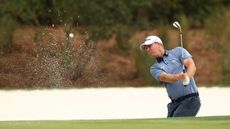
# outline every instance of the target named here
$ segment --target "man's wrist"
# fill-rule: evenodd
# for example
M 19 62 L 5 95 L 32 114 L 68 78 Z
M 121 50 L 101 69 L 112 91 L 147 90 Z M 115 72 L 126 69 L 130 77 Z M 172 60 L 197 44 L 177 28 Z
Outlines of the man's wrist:
M 174 76 L 176 81 L 179 81 L 180 79 L 180 75 L 179 74 L 175 74 Z

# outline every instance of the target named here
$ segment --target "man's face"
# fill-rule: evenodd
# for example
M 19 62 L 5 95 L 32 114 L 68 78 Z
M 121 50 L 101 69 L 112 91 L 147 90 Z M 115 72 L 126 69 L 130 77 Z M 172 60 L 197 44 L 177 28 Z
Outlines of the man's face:
M 157 43 L 152 43 L 154 44 L 147 45 L 144 47 L 148 54 L 151 58 L 157 58 L 162 56 L 162 54 L 160 50 L 161 50 L 161 46 Z

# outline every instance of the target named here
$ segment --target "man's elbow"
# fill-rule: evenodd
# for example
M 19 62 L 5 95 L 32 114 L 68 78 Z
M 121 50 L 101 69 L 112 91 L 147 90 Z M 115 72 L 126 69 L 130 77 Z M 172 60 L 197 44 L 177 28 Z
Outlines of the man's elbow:
M 196 67 L 194 63 L 192 66 L 191 64 L 189 68 L 188 66 L 188 70 L 187 73 L 189 77 L 193 77 L 194 76 L 196 72 Z
M 194 62 L 193 61 L 193 66 L 192 64 L 193 70 L 194 75 L 196 72 L 196 66 Z

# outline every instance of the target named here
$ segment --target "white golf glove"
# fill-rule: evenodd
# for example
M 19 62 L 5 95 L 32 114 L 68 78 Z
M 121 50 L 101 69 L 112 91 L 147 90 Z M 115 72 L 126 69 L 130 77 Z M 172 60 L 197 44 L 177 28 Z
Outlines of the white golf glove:
M 188 76 L 187 75 L 184 81 L 183 79 L 183 85 L 188 85 L 190 82 L 190 80 Z

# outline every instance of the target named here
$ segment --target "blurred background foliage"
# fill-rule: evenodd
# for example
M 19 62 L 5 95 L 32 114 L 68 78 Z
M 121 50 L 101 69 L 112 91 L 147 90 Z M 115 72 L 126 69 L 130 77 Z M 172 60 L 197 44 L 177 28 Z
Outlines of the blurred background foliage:
M 213 36 L 214 42 L 218 42 L 221 37 L 223 43 L 224 49 L 220 49 L 220 52 L 224 53 L 225 60 L 221 62 L 223 73 L 223 78 L 220 83 L 229 84 L 230 76 L 230 54 L 229 50 L 230 46 L 228 42 L 230 41 L 230 28 L 229 24 L 230 18 L 229 8 L 230 2 L 229 0 L 155 0 L 87 0 L 11 0 L 0 0 L 0 55 L 11 51 L 12 38 L 12 34 L 17 27 L 25 25 L 34 26 L 48 26 L 57 25 L 62 26 L 67 23 L 73 26 L 83 28 L 88 31 L 90 35 L 90 39 L 95 41 L 108 38 L 113 34 L 116 34 L 116 38 L 118 43 L 115 49 L 119 52 L 124 54 L 130 51 L 135 55 L 136 64 L 138 76 L 143 76 L 147 84 L 157 83 L 149 76 L 149 67 L 153 62 L 149 59 L 144 54 L 139 52 L 138 46 L 131 47 L 126 42 L 135 32 L 152 28 L 160 28 L 160 34 L 164 41 L 168 42 L 166 34 L 169 27 L 165 25 L 171 25 L 172 21 L 179 20 L 187 31 L 190 28 L 204 28 Z M 222 47 L 220 46 L 211 46 L 214 47 Z
M 89 30 L 96 31 L 99 33 L 108 32 L 104 30 L 110 30 L 115 31 L 118 26 L 125 25 L 135 27 L 139 29 L 145 29 L 151 26 L 157 25 L 159 23 L 172 23 L 176 19 L 180 20 L 181 16 L 186 16 L 189 20 L 190 26 L 203 26 L 204 22 L 207 17 L 215 12 L 220 11 L 225 6 L 229 5 L 229 0 L 193 0 L 189 1 L 183 0 L 144 0 L 146 1 L 138 0 L 129 1 L 127 0 L 83 0 L 68 0 L 64 1 L 58 0 L 24 0 L 20 1 L 14 0 L 0 0 L 0 10 L 1 24 L 7 23 L 9 19 L 12 20 L 19 24 L 26 25 L 46 25 L 57 24 L 61 25 L 67 22 L 71 22 L 77 26 L 83 26 L 89 28 L 93 28 Z M 93 36 L 101 36 L 97 34 Z M 100 37 L 94 37 L 97 38 L 102 38 Z

